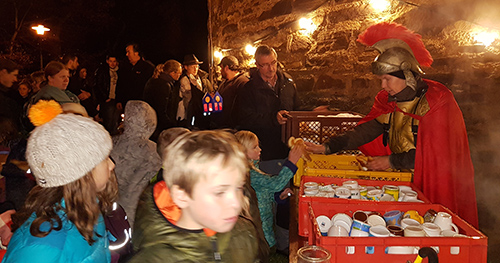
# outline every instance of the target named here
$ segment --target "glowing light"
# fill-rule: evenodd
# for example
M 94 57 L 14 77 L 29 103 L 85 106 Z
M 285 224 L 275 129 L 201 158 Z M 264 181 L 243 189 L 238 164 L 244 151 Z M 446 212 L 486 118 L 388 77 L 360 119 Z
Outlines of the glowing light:
M 308 35 L 314 33 L 314 32 L 317 28 L 317 27 L 314 23 L 311 18 L 301 18 L 299 21 L 299 25 L 300 29 L 299 31 L 303 34 Z
M 249 65 L 253 66 L 254 64 L 255 66 L 256 60 L 255 59 L 251 59 L 249 62 Z
M 390 2 L 387 0 L 369 0 L 369 3 L 375 11 L 379 12 L 383 12 L 390 8 Z
M 222 52 L 218 50 L 217 50 L 215 51 L 214 52 L 214 57 L 218 59 L 218 61 L 221 61 L 224 56 Z
M 245 48 L 245 50 L 248 54 L 253 56 L 255 54 L 256 48 L 250 44 L 248 44 Z
M 43 25 L 39 25 L 36 27 L 32 27 L 32 29 L 36 31 L 38 35 L 44 35 L 46 31 L 47 32 L 51 30 L 50 29 L 43 26 Z
M 498 32 L 489 31 L 491 32 L 484 31 L 479 32 L 473 33 L 473 37 L 475 42 L 485 46 L 487 47 L 491 45 L 495 40 L 500 38 L 500 36 Z

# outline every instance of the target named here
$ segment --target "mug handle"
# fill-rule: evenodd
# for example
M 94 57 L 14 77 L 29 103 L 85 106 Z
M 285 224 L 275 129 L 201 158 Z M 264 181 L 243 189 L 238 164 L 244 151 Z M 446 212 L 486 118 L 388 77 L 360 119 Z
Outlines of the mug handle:
M 458 234 L 459 232 L 458 227 L 453 223 L 451 223 L 451 225 L 454 231 Z

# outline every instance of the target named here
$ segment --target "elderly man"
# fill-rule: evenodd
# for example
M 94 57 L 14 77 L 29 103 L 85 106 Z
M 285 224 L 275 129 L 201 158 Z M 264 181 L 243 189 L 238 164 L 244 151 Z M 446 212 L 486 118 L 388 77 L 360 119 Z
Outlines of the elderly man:
M 219 65 L 222 77 L 224 80 L 219 87 L 218 91 L 223 99 L 223 111 L 220 113 L 214 113 L 212 120 L 215 122 L 218 128 L 233 128 L 236 126 L 237 114 L 236 98 L 238 90 L 240 90 L 249 80 L 248 75 L 240 71 L 238 59 L 233 56 L 226 56 L 221 61 Z
M 414 182 L 433 203 L 439 203 L 449 208 L 471 224 L 478 227 L 476 198 L 474 184 L 474 173 L 463 116 L 450 90 L 440 83 L 422 78 L 422 66 L 430 67 L 433 60 L 422 41 L 421 36 L 400 25 L 392 23 L 381 23 L 372 26 L 359 36 L 358 41 L 377 50 L 380 54 L 372 64 L 372 71 L 380 79 L 383 90 L 378 93 L 371 111 L 352 132 L 348 132 L 343 136 L 333 137 L 323 145 L 308 144 L 308 148 L 314 152 L 328 154 L 343 150 L 360 148 L 365 154 L 375 157 L 366 164 L 368 168 L 374 170 L 384 170 L 389 168 L 404 169 L 414 169 Z
M 261 143 L 262 153 L 261 157 L 262 161 L 268 161 L 273 162 L 276 160 L 283 159 L 287 156 L 288 148 L 281 140 L 281 125 L 286 122 L 286 114 L 292 110 L 296 110 L 299 104 L 297 94 L 296 87 L 290 76 L 278 68 L 277 52 L 266 44 L 258 47 L 255 53 L 256 69 L 251 69 L 250 74 L 250 81 L 246 83 L 244 87 L 239 90 L 237 106 L 238 110 L 238 128 L 254 132 L 258 137 Z M 264 168 L 268 164 L 261 162 L 261 168 Z
M 151 138 L 152 140 L 156 142 L 159 136 L 162 131 L 177 125 L 176 118 L 177 110 L 180 99 L 179 94 L 180 86 L 179 79 L 182 74 L 182 66 L 177 60 L 168 60 L 163 64 L 162 71 L 155 72 L 153 76 L 146 84 L 143 96 L 143 100 L 145 101 L 155 110 L 157 118 L 157 127 Z

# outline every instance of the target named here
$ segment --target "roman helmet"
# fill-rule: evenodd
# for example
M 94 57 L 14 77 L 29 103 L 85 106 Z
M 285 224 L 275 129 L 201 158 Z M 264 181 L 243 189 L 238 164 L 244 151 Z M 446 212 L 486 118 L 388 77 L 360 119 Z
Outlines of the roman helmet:
M 375 49 L 380 53 L 372 63 L 372 72 L 377 75 L 389 74 L 402 71 L 406 81 L 406 85 L 415 90 L 417 85 L 414 73 L 418 75 L 424 74 L 422 67 L 430 67 L 433 61 L 432 57 L 421 40 L 421 36 L 401 25 L 394 23 L 383 22 L 378 24 L 373 25 L 366 29 L 363 33 L 359 35 L 357 41 L 363 44 L 371 47 Z

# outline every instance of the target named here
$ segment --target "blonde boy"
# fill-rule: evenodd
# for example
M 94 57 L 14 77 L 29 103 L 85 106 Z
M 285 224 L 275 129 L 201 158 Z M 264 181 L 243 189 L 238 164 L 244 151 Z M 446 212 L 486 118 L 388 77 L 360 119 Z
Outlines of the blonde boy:
M 251 222 L 240 214 L 244 200 L 242 193 L 248 168 L 245 155 L 233 135 L 222 131 L 199 131 L 183 135 L 167 147 L 163 162 L 165 179 L 146 189 L 139 202 L 133 236 L 134 248 L 137 252 L 130 262 L 254 262 L 257 252 L 256 232 Z

